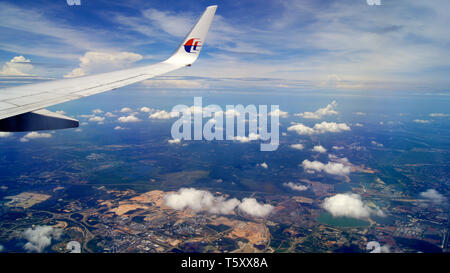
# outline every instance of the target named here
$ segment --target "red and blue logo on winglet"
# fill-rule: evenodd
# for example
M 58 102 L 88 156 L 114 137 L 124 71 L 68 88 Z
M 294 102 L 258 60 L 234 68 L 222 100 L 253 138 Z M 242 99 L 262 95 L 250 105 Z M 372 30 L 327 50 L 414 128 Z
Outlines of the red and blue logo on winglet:
M 189 53 L 194 53 L 199 51 L 201 46 L 201 40 L 197 38 L 191 38 L 193 39 L 189 39 L 184 45 L 185 51 Z

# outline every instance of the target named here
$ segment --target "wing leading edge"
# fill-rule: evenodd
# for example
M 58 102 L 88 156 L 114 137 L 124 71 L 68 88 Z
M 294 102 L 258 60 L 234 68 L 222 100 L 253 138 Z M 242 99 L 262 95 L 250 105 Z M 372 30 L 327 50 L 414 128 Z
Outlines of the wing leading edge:
M 161 63 L 88 76 L 53 81 L 8 88 L 0 90 L 0 131 L 12 132 L 17 131 L 46 130 L 78 127 L 78 121 L 47 111 L 42 112 L 42 108 L 104 92 L 152 78 L 186 66 L 190 66 L 198 57 L 215 13 L 217 6 L 209 6 L 172 56 Z

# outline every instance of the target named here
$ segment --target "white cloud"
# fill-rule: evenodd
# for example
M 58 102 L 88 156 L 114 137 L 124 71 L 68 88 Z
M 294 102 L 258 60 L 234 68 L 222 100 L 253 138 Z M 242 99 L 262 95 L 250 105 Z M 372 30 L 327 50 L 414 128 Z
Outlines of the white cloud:
M 122 123 L 131 123 L 140 122 L 141 120 L 133 115 L 128 115 L 130 116 L 126 116 L 120 117 L 119 116 L 118 121 Z
M 300 184 L 298 184 L 291 182 L 287 182 L 289 183 L 283 183 L 283 186 L 290 188 L 293 190 L 300 191 L 304 191 L 308 189 L 308 187 L 304 185 Z
M 99 109 L 95 109 L 91 111 L 95 114 L 99 114 L 103 113 L 103 110 Z
M 30 60 L 22 56 L 16 56 L 9 61 L 5 63 L 0 71 L 0 76 L 29 76 L 32 74 L 29 74 L 33 68 L 33 65 L 32 65 Z
M 323 171 L 329 174 L 335 175 L 344 176 L 350 173 L 352 167 L 348 166 L 347 167 L 344 163 L 330 162 L 326 164 L 323 163 L 318 161 L 314 161 L 304 160 L 302 163 L 302 167 L 307 171 L 314 171 L 321 172 Z
M 328 157 L 332 162 L 336 162 L 341 163 L 345 165 L 351 166 L 352 165 L 346 157 L 342 158 L 340 158 L 333 154 L 329 154 Z
M 311 135 L 315 133 L 315 130 L 311 128 L 300 123 L 293 125 L 287 128 L 288 131 L 293 131 L 300 135 Z
M 0 138 L 6 138 L 12 136 L 13 134 L 9 132 L 0 132 Z
M 120 126 L 117 126 L 113 129 L 116 130 L 124 130 L 126 129 Z
M 211 213 L 224 214 L 229 214 L 233 213 L 234 209 L 240 204 L 239 200 L 235 198 L 226 200 L 226 198 L 222 196 L 215 196 L 208 191 L 202 190 L 198 190 L 194 188 L 181 188 L 178 192 L 174 193 L 170 193 L 164 196 L 164 201 L 166 205 L 174 209 L 179 210 L 183 210 L 189 208 L 197 212 L 203 211 L 207 211 Z
M 373 209 L 368 206 L 363 202 L 358 194 L 348 193 L 342 194 L 337 194 L 331 197 L 326 198 L 323 203 L 322 207 L 335 217 L 347 217 L 359 219 L 366 219 L 370 217 L 370 215 L 385 216 L 385 214 L 379 209 Z
M 200 190 L 193 188 L 182 188 L 174 193 L 169 193 L 164 196 L 164 201 L 167 206 L 177 210 L 191 209 L 196 212 L 205 211 L 216 214 L 232 214 L 236 208 L 252 216 L 261 217 L 265 217 L 273 210 L 273 206 L 259 203 L 253 198 L 244 198 L 242 202 L 235 198 L 227 199 L 222 196 L 215 196 L 207 190 Z
M 108 112 L 104 114 L 106 115 L 104 116 L 112 118 L 113 117 L 114 117 L 118 116 L 110 112 Z
M 152 119 L 169 119 L 174 118 L 178 116 L 178 113 L 174 112 L 170 112 L 170 113 L 164 110 L 159 110 L 161 111 L 156 111 L 156 112 L 149 115 L 149 118 Z
M 265 162 L 262 163 L 257 165 L 265 169 L 269 168 L 268 167 L 268 164 Z
M 353 114 L 361 116 L 365 116 L 367 114 L 364 112 L 356 112 Z
M 414 120 L 413 121 L 413 122 L 418 123 L 425 124 L 430 123 L 430 120 L 416 119 Z
M 323 121 L 322 123 L 316 124 L 314 125 L 314 129 L 318 134 L 322 133 L 333 132 L 331 133 L 336 133 L 350 130 L 350 128 L 347 124 L 343 123 L 327 122 Z
M 449 114 L 439 113 L 430 113 L 429 116 L 432 117 L 445 117 L 449 116 Z
M 140 110 L 142 112 L 148 113 L 152 111 L 152 109 L 148 107 L 141 107 Z
M 318 146 L 314 146 L 312 150 L 316 152 L 323 153 L 324 153 L 328 150 L 326 149 L 322 146 L 320 145 L 316 145 Z
M 265 217 L 269 215 L 273 209 L 274 208 L 272 205 L 268 204 L 264 204 L 258 203 L 256 199 L 254 198 L 244 198 L 241 204 L 239 205 L 239 209 L 249 215 L 259 217 Z
M 364 125 L 360 123 L 356 123 L 355 126 L 359 127 L 363 127 Z
M 278 116 L 283 118 L 287 118 L 289 116 L 288 112 L 283 111 L 279 109 L 269 112 L 269 116 Z
M 74 69 L 69 73 L 63 76 L 67 78 L 83 76 L 98 73 L 116 70 L 127 67 L 143 58 L 141 55 L 135 53 L 127 52 L 94 52 L 86 52 L 85 55 L 79 58 L 80 62 L 79 67 Z
M 168 142 L 170 144 L 177 144 L 181 143 L 181 139 L 169 139 Z
M 121 113 L 125 113 L 132 112 L 132 109 L 128 107 L 125 107 L 120 110 Z
M 35 131 L 28 133 L 19 140 L 22 142 L 27 142 L 31 139 L 48 138 L 52 137 L 53 136 L 49 133 L 42 133 L 34 132 Z
M 104 117 L 96 116 L 89 118 L 88 122 L 89 120 L 89 122 L 93 122 L 104 123 L 102 122 L 106 119 Z
M 294 149 L 301 150 L 305 149 L 304 148 L 304 145 L 300 144 L 291 144 L 290 147 Z
M 29 241 L 24 245 L 24 249 L 30 252 L 41 252 L 47 247 L 51 244 L 53 238 L 58 240 L 62 232 L 60 229 L 54 228 L 51 226 L 37 226 L 35 227 L 26 229 L 23 233 L 24 238 Z
M 385 146 L 381 143 L 379 143 L 375 141 L 371 141 L 371 144 L 378 147 L 382 147 Z
M 247 136 L 238 136 L 234 137 L 234 140 L 242 143 L 246 143 L 252 141 L 260 139 L 260 135 L 259 134 L 251 133 Z
M 345 148 L 342 146 L 332 146 L 332 149 L 337 150 L 341 150 Z
M 426 199 L 436 204 L 446 203 L 446 198 L 442 194 L 438 192 L 434 189 L 429 189 L 424 192 L 421 192 L 420 195 L 421 197 Z
M 287 130 L 290 131 L 294 131 L 298 134 L 301 135 L 305 135 L 320 134 L 329 132 L 333 133 L 337 133 L 350 130 L 350 127 L 346 124 L 344 123 L 328 122 L 323 121 L 323 122 L 315 124 L 313 128 L 306 126 L 301 123 L 298 123 L 290 126 Z
M 295 116 L 299 116 L 308 119 L 320 119 L 324 116 L 331 115 L 337 115 L 338 113 L 335 109 L 337 106 L 337 102 L 335 101 L 333 101 L 325 107 L 324 108 L 320 108 L 314 112 L 306 112 L 295 114 Z

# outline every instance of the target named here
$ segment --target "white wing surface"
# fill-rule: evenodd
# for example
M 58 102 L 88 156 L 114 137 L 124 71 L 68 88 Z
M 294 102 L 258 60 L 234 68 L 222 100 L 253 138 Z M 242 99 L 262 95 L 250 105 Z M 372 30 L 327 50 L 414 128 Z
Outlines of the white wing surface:
M 78 127 L 78 121 L 43 109 L 46 107 L 111 90 L 161 75 L 185 66 L 190 66 L 198 57 L 215 13 L 217 6 L 209 6 L 172 56 L 161 63 L 88 76 L 52 81 L 47 82 L 0 89 L 0 131 L 27 131 L 60 129 Z

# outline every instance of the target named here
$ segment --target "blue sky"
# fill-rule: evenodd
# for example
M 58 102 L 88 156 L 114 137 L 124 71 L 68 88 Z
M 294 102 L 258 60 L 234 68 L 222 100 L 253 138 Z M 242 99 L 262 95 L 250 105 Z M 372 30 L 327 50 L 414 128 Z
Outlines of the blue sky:
M 218 4 L 219 8 L 200 58 L 192 68 L 173 72 L 164 77 L 139 84 L 141 88 L 156 88 L 161 87 L 211 89 L 217 88 L 234 89 L 288 90 L 293 92 L 315 90 L 361 91 L 372 90 L 431 92 L 448 92 L 450 84 L 450 37 L 448 33 L 450 1 L 425 1 L 381 0 L 382 6 L 368 6 L 365 0 L 341 1 L 140 1 L 123 1 L 81 0 L 81 6 L 68 6 L 65 0 L 36 1 L 1 1 L 0 9 L 0 84 L 12 83 L 17 84 L 30 82 L 30 79 L 45 79 L 78 76 L 160 61 L 169 56 L 206 7 L 211 4 Z

